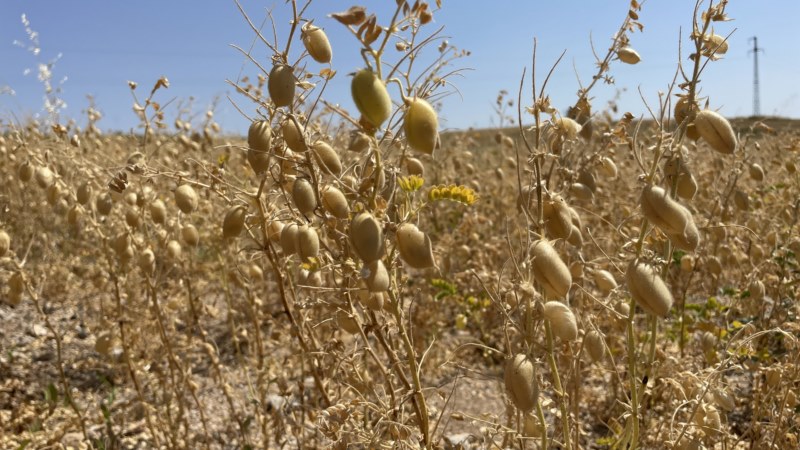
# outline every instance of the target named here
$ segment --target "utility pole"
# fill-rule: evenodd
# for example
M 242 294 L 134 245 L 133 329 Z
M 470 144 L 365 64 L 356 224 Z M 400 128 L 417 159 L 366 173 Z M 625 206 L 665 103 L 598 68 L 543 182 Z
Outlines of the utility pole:
M 760 105 L 759 82 L 758 57 L 758 52 L 764 52 L 764 49 L 759 47 L 757 42 L 757 38 L 755 35 L 748 40 L 753 42 L 753 48 L 747 53 L 752 53 L 754 58 L 753 92 L 753 116 L 760 116 Z

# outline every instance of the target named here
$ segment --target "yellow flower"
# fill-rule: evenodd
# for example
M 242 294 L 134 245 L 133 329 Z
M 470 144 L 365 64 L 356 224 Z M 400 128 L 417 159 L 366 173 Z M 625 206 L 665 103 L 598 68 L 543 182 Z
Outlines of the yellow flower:
M 403 191 L 408 192 L 415 192 L 419 190 L 424 184 L 424 180 L 422 177 L 415 175 L 411 175 L 407 177 L 401 177 L 398 179 L 398 183 Z

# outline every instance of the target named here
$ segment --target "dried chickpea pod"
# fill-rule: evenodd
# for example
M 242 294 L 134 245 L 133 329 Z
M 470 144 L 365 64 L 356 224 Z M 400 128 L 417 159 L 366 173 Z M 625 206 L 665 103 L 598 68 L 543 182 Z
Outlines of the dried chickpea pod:
M 362 152 L 366 150 L 370 147 L 370 137 L 365 133 L 356 130 L 351 133 L 349 143 L 347 149 L 350 151 L 358 153 Z
M 604 295 L 608 295 L 612 291 L 617 288 L 618 285 L 615 279 L 611 273 L 605 270 L 595 270 L 593 273 L 593 278 L 596 284 L 600 290 Z
M 760 280 L 754 280 L 748 285 L 748 290 L 750 294 L 750 298 L 754 300 L 762 300 L 765 294 L 765 287 L 764 283 Z
M 175 261 L 179 260 L 182 254 L 182 248 L 179 242 L 175 240 L 170 240 L 166 246 L 166 250 L 167 256 L 170 260 Z
M 349 236 L 353 249 L 358 256 L 365 262 L 371 262 L 377 260 L 381 255 L 383 251 L 383 233 L 382 226 L 371 213 L 365 211 L 360 213 L 353 218 L 350 225 Z
M 181 236 L 183 240 L 187 245 L 191 247 L 195 247 L 199 244 L 200 240 L 199 232 L 195 226 L 191 224 L 187 224 L 181 228 Z
M 682 96 L 676 103 L 674 109 L 674 115 L 676 123 L 679 125 L 683 123 L 689 119 L 686 125 L 686 136 L 695 141 L 700 137 L 699 133 L 693 122 L 690 118 L 691 118 L 695 111 L 699 110 L 699 105 L 695 102 L 694 104 L 690 105 L 688 98 Z
M 752 163 L 749 167 L 749 174 L 752 179 L 759 182 L 763 181 L 765 173 L 763 167 L 756 163 Z
M 522 431 L 525 437 L 529 438 L 538 439 L 542 438 L 542 427 L 540 422 L 538 418 L 534 414 L 528 413 L 523 416 L 523 422 Z
M 750 200 L 749 196 L 746 192 L 737 189 L 734 193 L 734 197 L 733 198 L 735 207 L 742 211 L 747 211 L 750 207 Z
M 268 229 L 268 239 L 274 243 L 280 243 L 281 237 L 281 233 L 284 227 L 283 223 L 276 220 L 270 220 L 267 225 Z
M 605 347 L 603 335 L 597 331 L 591 329 L 584 337 L 583 345 L 592 361 L 597 362 L 602 360 L 605 354 Z
M 409 175 L 416 175 L 422 177 L 424 176 L 424 165 L 419 159 L 415 158 L 406 158 L 405 162 L 406 170 Z
M 296 153 L 289 149 L 285 149 L 283 157 L 280 161 L 280 166 L 281 172 L 284 176 L 284 189 L 291 190 L 291 186 L 297 175 L 298 158 Z
M 799 403 L 797 395 L 794 390 L 790 390 L 787 392 L 786 399 L 786 404 L 791 408 L 796 408 L 800 402 Z
M 265 120 L 253 121 L 248 130 L 248 141 L 247 160 L 252 169 L 257 173 L 261 173 L 267 170 L 269 162 L 269 152 L 271 145 L 272 130 L 269 122 Z
M 723 389 L 714 389 L 712 394 L 714 401 L 719 407 L 728 412 L 733 411 L 736 406 L 735 398 L 730 393 Z
M 249 149 L 250 148 L 264 152 L 270 151 L 271 144 L 272 130 L 269 121 L 265 120 L 254 120 L 249 127 L 247 139 Z
M 632 48 L 627 46 L 621 48 L 617 51 L 617 55 L 620 60 L 625 63 L 633 65 L 639 63 L 641 60 L 641 58 L 637 51 Z
M 287 118 L 281 123 L 281 131 L 286 145 L 293 151 L 302 153 L 307 151 L 308 147 L 303 136 L 305 130 L 297 127 L 294 120 Z
M 572 196 L 576 198 L 581 200 L 590 201 L 593 199 L 594 195 L 591 189 L 587 186 L 579 182 L 575 182 L 570 185 L 569 191 Z
M 285 256 L 290 256 L 298 252 L 297 245 L 297 236 L 299 229 L 298 225 L 294 223 L 287 224 L 282 229 L 280 236 L 280 243 Z
M 593 171 L 586 169 L 584 169 L 579 172 L 578 177 L 576 181 L 584 185 L 588 188 L 594 193 L 597 188 L 596 180 Z
M 638 259 L 634 259 L 629 265 L 626 272 L 626 282 L 631 295 L 638 305 L 647 312 L 656 316 L 662 317 L 666 317 L 668 314 L 673 302 L 673 296 L 664 282 L 656 271 L 654 267 Z
M 526 413 L 532 411 L 538 402 L 539 390 L 538 381 L 536 375 L 535 363 L 527 355 L 519 353 L 506 361 L 504 372 L 504 382 L 506 390 L 513 404 L 521 411 Z
M 245 220 L 247 209 L 244 205 L 237 205 L 230 208 L 227 212 L 223 220 L 222 229 L 224 239 L 231 239 L 239 236 L 244 228 Z
M 56 183 L 50 185 L 46 190 L 46 200 L 51 206 L 55 205 L 62 196 L 62 191 L 60 185 Z
M 127 209 L 125 213 L 125 220 L 128 226 L 129 226 L 133 229 L 138 229 L 141 224 L 141 217 L 139 213 L 136 209 Z
M 362 300 L 362 302 L 365 306 L 371 310 L 376 311 L 382 310 L 388 302 L 388 296 L 387 292 L 383 291 L 376 292 L 362 291 L 366 293 L 366 294 Z
M 137 204 L 139 200 L 139 196 L 134 192 L 127 192 L 123 197 L 123 199 L 128 205 L 133 206 L 137 206 Z
M 402 260 L 412 268 L 421 269 L 433 267 L 435 263 L 432 248 L 432 244 L 430 238 L 413 224 L 406 223 L 399 226 L 396 233 L 397 245 Z
M 325 173 L 338 176 L 341 175 L 343 169 L 341 161 L 336 151 L 330 145 L 323 141 L 318 141 L 310 146 L 316 158 L 320 168 Z
M 175 202 L 182 213 L 187 214 L 192 213 L 198 207 L 198 196 L 194 189 L 189 184 L 183 184 L 176 189 L 174 193 Z
M 731 154 L 737 149 L 737 139 L 733 129 L 728 120 L 721 115 L 711 110 L 702 110 L 695 115 L 694 124 L 701 137 L 716 151 L 723 154 Z
M 263 279 L 263 271 L 261 267 L 257 264 L 249 264 L 246 271 L 249 280 L 254 281 Z
M 579 260 L 574 260 L 569 266 L 570 272 L 573 279 L 582 279 L 584 276 L 585 268 L 585 264 Z
M 576 248 L 582 248 L 583 242 L 583 237 L 581 232 L 579 228 L 575 225 L 571 225 L 570 233 L 566 241 Z
M 699 424 L 703 433 L 709 438 L 712 439 L 718 437 L 721 432 L 721 418 L 719 412 L 716 407 L 707 404 L 702 406 L 703 416 L 702 424 Z
M 338 310 L 336 316 L 336 320 L 338 327 L 350 334 L 358 334 L 361 328 L 357 316 L 354 315 L 343 310 Z
M 307 215 L 312 213 L 317 208 L 317 201 L 312 184 L 306 178 L 298 178 L 293 182 L 292 193 L 292 198 L 296 206 L 300 212 Z
M 15 305 L 18 304 L 22 294 L 25 288 L 25 280 L 23 272 L 15 271 L 9 278 L 7 282 L 9 289 L 9 295 L 15 297 L 11 303 Z
M 706 34 L 702 39 L 702 51 L 703 55 L 711 57 L 714 56 L 724 55 L 727 51 L 729 47 L 728 42 L 724 36 L 723 36 L 712 33 L 710 34 Z
M 110 245 L 111 247 L 118 255 L 123 253 L 131 244 L 130 235 L 126 232 L 122 232 L 118 234 L 111 240 Z
M 643 190 L 640 199 L 640 204 L 644 215 L 648 220 L 667 234 L 683 234 L 692 219 L 690 212 L 676 201 L 670 197 L 668 192 L 661 187 L 648 184 Z
M 694 257 L 691 255 L 683 255 L 681 258 L 681 270 L 685 272 L 690 272 L 695 269 L 694 268 Z
M 783 376 L 781 368 L 776 367 L 772 367 L 767 369 L 765 373 L 765 379 L 766 383 L 769 387 L 774 388 L 780 385 Z
M 10 236 L 4 230 L 0 230 L 0 258 L 6 255 L 10 248 Z
M 624 328 L 626 326 L 627 320 L 630 316 L 630 307 L 628 302 L 622 301 L 614 304 L 614 309 L 618 316 L 616 317 L 617 321 L 616 323 L 619 328 Z
M 717 343 L 717 338 L 715 334 L 708 331 L 700 333 L 700 346 L 704 354 L 711 354 L 715 351 Z
M 579 229 L 579 230 L 583 228 L 582 222 L 580 216 L 577 211 L 573 208 L 568 206 L 568 210 L 570 215 L 572 225 Z
M 682 233 L 667 233 L 667 235 L 676 248 L 686 251 L 691 252 L 695 251 L 700 242 L 701 239 L 699 231 L 693 220 L 689 220 L 686 227 Z
M 669 185 L 676 184 L 676 192 L 679 197 L 690 200 L 693 199 L 698 189 L 698 185 L 694 176 L 684 162 L 678 158 L 673 158 L 667 161 L 664 169 Z
M 154 223 L 159 224 L 164 224 L 166 221 L 166 206 L 162 200 L 157 199 L 150 203 L 149 208 L 151 218 Z
M 438 120 L 436 112 L 430 104 L 425 100 L 419 98 L 415 98 L 408 101 L 408 108 L 404 120 L 404 131 L 409 144 L 414 149 L 423 153 L 432 154 L 437 145 L 439 140 L 438 129 Z
M 577 138 L 583 127 L 576 121 L 568 117 L 561 117 L 552 120 L 552 124 L 555 128 L 556 132 L 555 136 L 560 136 L 569 140 L 573 140 Z
M 138 264 L 141 270 L 146 274 L 152 274 L 155 270 L 155 255 L 151 248 L 147 248 L 139 254 L 138 260 Z
M 572 284 L 572 278 L 569 269 L 549 242 L 544 240 L 539 240 L 533 243 L 532 254 L 533 258 L 532 263 L 533 274 L 536 280 L 544 287 L 545 293 L 548 298 L 565 298 Z
M 569 207 L 561 196 L 555 195 L 543 202 L 543 216 L 545 220 L 545 226 L 547 231 L 552 238 L 566 239 L 570 236 L 572 229 L 572 219 Z
M 299 284 L 304 285 L 311 287 L 321 287 L 323 283 L 322 273 L 318 270 L 311 270 L 301 269 L 298 275 L 298 280 Z
M 76 198 L 78 203 L 82 205 L 86 205 L 92 197 L 92 185 L 87 181 L 80 185 L 76 192 Z
M 292 67 L 285 64 L 276 64 L 270 72 L 268 80 L 268 92 L 274 104 L 278 107 L 284 107 L 293 104 L 295 93 L 295 80 Z
M 113 346 L 113 338 L 111 332 L 105 331 L 98 334 L 95 340 L 94 348 L 96 352 L 105 357 L 110 357 Z
M 326 64 L 331 62 L 332 56 L 332 49 L 328 39 L 324 31 L 309 22 L 304 25 L 301 30 L 301 38 L 305 48 L 313 59 L 320 63 Z
M 35 171 L 34 167 L 31 165 L 29 161 L 25 161 L 18 166 L 17 173 L 18 179 L 24 183 L 26 183 L 32 179 Z
M 308 261 L 312 258 L 318 258 L 320 247 L 319 237 L 315 229 L 306 225 L 299 226 L 295 235 L 295 248 L 303 261 Z
M 680 197 L 687 200 L 692 200 L 696 194 L 698 190 L 698 184 L 693 174 L 686 172 L 678 175 L 676 190 L 676 194 Z
M 365 282 L 370 292 L 380 292 L 388 290 L 390 286 L 390 278 L 387 270 L 382 261 L 379 259 L 365 264 L 363 270 Z
M 365 120 L 371 125 L 376 128 L 380 127 L 390 116 L 392 109 L 392 104 L 391 99 L 384 83 L 371 69 L 362 69 L 354 75 L 351 85 L 351 94 L 356 105 Z
M 610 179 L 616 178 L 618 174 L 618 170 L 617 166 L 611 158 L 607 157 L 603 157 L 600 161 L 598 168 L 601 174 Z
M 578 337 L 578 329 L 575 315 L 567 305 L 559 301 L 554 301 L 545 302 L 543 313 L 545 318 L 550 321 L 552 331 L 555 336 L 563 341 L 575 341 Z
M 347 196 L 349 197 L 352 196 L 352 192 L 358 190 L 359 185 L 358 181 L 355 176 L 351 175 L 346 175 L 341 178 L 342 186 L 347 188 L 348 192 Z
M 331 186 L 327 186 L 322 191 L 322 204 L 323 208 L 335 217 L 339 219 L 347 219 L 350 212 L 349 205 L 345 196 L 339 189 Z
M 45 189 L 53 184 L 55 175 L 53 173 L 49 168 L 45 167 L 39 167 L 35 172 L 35 177 L 36 181 L 40 188 Z
M 385 187 L 386 181 L 386 170 L 381 170 L 378 175 L 377 183 L 376 182 L 374 173 L 375 167 L 374 161 L 370 158 L 361 173 L 361 182 L 358 188 L 362 192 L 371 188 L 377 184 L 377 189 L 381 190 Z

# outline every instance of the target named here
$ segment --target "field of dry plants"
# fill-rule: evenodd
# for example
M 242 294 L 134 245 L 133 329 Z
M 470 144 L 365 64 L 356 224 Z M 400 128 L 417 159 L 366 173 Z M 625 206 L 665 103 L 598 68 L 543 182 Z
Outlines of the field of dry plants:
M 235 82 L 238 109 L 253 120 L 246 139 L 222 135 L 210 110 L 193 123 L 163 106 L 168 79 L 130 81 L 133 109 L 142 124 L 138 134 L 101 133 L 98 110 L 88 108 L 82 129 L 55 116 L 26 124 L 4 119 L 0 128 L 0 449 L 201 449 L 310 448 L 663 449 L 797 449 L 800 418 L 799 285 L 800 127 L 788 120 L 728 120 L 714 109 L 723 101 L 703 96 L 701 76 L 708 64 L 725 64 L 726 40 L 726 27 L 725 0 L 701 1 L 684 29 L 693 30 L 680 67 L 665 75 L 666 92 L 641 117 L 592 105 L 592 90 L 610 88 L 614 66 L 640 61 L 628 38 L 643 31 L 633 0 L 608 48 L 598 50 L 595 76 L 570 99 L 548 97 L 549 70 L 559 62 L 536 60 L 520 77 L 520 85 L 499 93 L 496 108 L 502 129 L 440 133 L 436 105 L 464 53 L 448 45 L 430 19 L 442 5 L 398 1 L 393 17 L 377 17 L 359 6 L 332 16 L 353 33 L 352 46 L 334 52 L 361 52 L 365 66 L 351 75 L 330 64 L 332 52 L 324 31 L 303 15 L 308 3 L 290 0 L 295 25 L 285 37 L 262 32 L 243 16 L 272 60 L 251 59 L 261 75 Z M 355 110 L 347 111 L 324 100 L 328 79 L 351 76 Z

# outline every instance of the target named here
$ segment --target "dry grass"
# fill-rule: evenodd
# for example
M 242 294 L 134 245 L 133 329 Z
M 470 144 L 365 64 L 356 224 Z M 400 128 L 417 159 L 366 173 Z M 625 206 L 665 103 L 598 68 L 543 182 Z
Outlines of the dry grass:
M 501 129 L 438 134 L 434 104 L 460 52 L 442 43 L 429 23 L 437 8 L 399 2 L 394 17 L 375 17 L 357 7 L 335 16 L 353 35 L 376 79 L 354 89 L 359 112 L 326 104 L 323 90 L 333 73 L 324 62 L 330 58 L 323 29 L 297 26 L 274 42 L 258 34 L 274 61 L 251 61 L 261 71 L 256 82 L 232 81 L 242 95 L 238 107 L 255 121 L 247 139 L 220 136 L 211 110 L 192 126 L 180 108 L 171 132 L 160 99 L 170 82 L 159 78 L 145 98 L 135 82 L 130 87 L 142 134 L 127 136 L 99 133 L 94 107 L 85 131 L 51 117 L 48 123 L 4 123 L 0 152 L 0 239 L 0 343 L 0 446 L 6 448 L 691 448 L 741 449 L 796 448 L 798 427 L 798 239 L 800 126 L 787 120 L 732 121 L 710 113 L 696 128 L 702 68 L 717 61 L 728 44 L 707 32 L 713 23 L 722 30 L 725 3 L 697 3 L 690 61 L 647 119 L 592 110 L 590 93 L 609 78 L 618 59 L 635 64 L 629 36 L 640 29 L 634 1 L 606 55 L 598 55 L 598 72 L 564 116 L 550 104 L 547 71 L 535 66 L 533 91 L 526 94 L 530 72 L 522 75 L 518 101 L 501 91 L 496 108 Z M 415 65 L 410 55 L 431 55 L 431 65 Z M 296 87 L 286 86 L 286 64 L 293 67 Z M 297 25 L 306 6 L 291 2 Z M 282 74 L 269 84 L 273 65 Z

